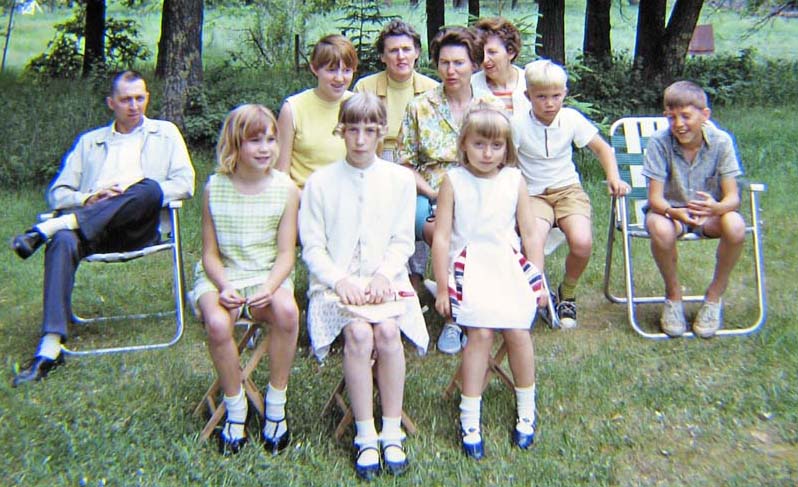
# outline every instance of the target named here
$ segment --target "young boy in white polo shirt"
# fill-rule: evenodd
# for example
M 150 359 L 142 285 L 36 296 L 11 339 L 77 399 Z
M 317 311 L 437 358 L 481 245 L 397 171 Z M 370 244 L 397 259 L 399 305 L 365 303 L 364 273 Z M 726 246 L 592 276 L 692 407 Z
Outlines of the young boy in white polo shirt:
M 556 309 L 562 328 L 577 327 L 576 288 L 580 277 L 588 263 L 592 246 L 591 208 L 589 197 L 582 187 L 572 156 L 572 144 L 580 148 L 587 146 L 599 160 L 606 176 L 609 192 L 616 196 L 624 194 L 631 188 L 620 179 L 613 150 L 598 133 L 598 129 L 580 112 L 562 105 L 567 92 L 567 76 L 563 68 L 548 60 L 542 59 L 528 64 L 525 69 L 527 88 L 526 95 L 532 105 L 531 111 L 514 114 L 512 121 L 514 141 L 518 149 L 519 166 L 526 180 L 535 225 L 534 238 L 532 242 L 533 255 L 527 256 L 540 270 L 544 269 L 544 247 L 549 230 L 556 224 L 565 235 L 569 246 L 564 275 L 556 296 Z

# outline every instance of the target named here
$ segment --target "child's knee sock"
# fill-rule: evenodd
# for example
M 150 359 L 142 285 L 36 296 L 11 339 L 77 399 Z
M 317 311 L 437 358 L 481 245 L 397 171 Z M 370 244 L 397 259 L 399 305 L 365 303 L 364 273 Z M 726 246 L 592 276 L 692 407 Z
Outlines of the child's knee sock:
M 466 434 L 462 441 L 468 443 L 476 443 L 480 441 L 481 437 L 480 430 L 481 396 L 472 397 L 461 395 L 460 410 L 460 421 L 462 429 Z
M 230 440 L 238 439 L 243 437 L 245 427 L 244 423 L 246 419 L 248 408 L 248 403 L 242 387 L 237 394 L 233 396 L 224 395 L 223 400 L 227 410 L 227 419 L 241 424 L 226 423 L 223 433 Z
M 535 384 L 530 386 L 521 388 L 515 387 L 518 421 L 516 427 L 519 431 L 525 434 L 530 434 L 534 432 L 535 410 Z
M 33 227 L 49 239 L 56 233 L 61 230 L 74 230 L 79 228 L 78 222 L 74 214 L 61 215 L 63 216 L 50 219 L 36 225 Z
M 382 416 L 382 430 L 380 436 L 383 448 L 389 445 L 397 445 L 401 447 L 402 441 L 405 437 L 401 429 L 401 417 L 391 418 Z M 385 457 L 387 461 L 395 463 L 402 463 L 407 457 L 401 449 L 393 448 L 385 450 Z
M 565 276 L 561 284 L 559 289 L 560 295 L 560 299 L 566 300 L 570 300 L 575 299 L 577 284 L 578 286 L 578 280 L 572 280 Z

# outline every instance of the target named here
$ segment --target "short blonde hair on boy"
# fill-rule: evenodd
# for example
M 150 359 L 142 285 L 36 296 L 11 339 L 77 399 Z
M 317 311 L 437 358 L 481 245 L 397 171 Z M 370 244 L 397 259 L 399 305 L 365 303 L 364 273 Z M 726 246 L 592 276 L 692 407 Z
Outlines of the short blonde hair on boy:
M 247 139 L 270 131 L 276 138 L 277 134 L 277 122 L 272 112 L 267 108 L 258 104 L 246 104 L 237 107 L 228 114 L 222 127 L 216 149 L 217 159 L 217 165 L 216 172 L 222 174 L 232 174 L 236 168 L 242 143 Z M 276 160 L 276 153 L 273 160 Z
M 481 101 L 470 108 L 465 117 L 459 134 L 457 146 L 458 159 L 464 166 L 469 164 L 465 146 L 466 138 L 472 134 L 490 139 L 503 139 L 506 146 L 506 157 L 502 166 L 516 166 L 518 162 L 517 152 L 513 140 L 510 120 L 504 111 L 498 109 L 493 105 Z
M 341 104 L 339 111 L 338 123 L 335 129 L 334 134 L 341 136 L 343 132 L 344 125 L 349 124 L 356 124 L 360 123 L 375 124 L 381 127 L 380 131 L 383 136 L 387 128 L 387 110 L 385 105 L 378 96 L 370 92 L 357 93 L 350 97 Z
M 663 99 L 663 105 L 666 110 L 686 107 L 687 106 L 693 106 L 698 109 L 702 110 L 708 108 L 708 98 L 704 90 L 696 83 L 689 81 L 678 81 L 673 83 L 665 89 Z
M 525 67 L 525 78 L 528 89 L 533 87 L 540 88 L 567 88 L 567 83 L 568 79 L 565 71 L 562 67 L 547 59 L 539 59 L 529 63 Z
M 339 34 L 332 34 L 323 37 L 317 42 L 312 51 L 310 62 L 314 69 L 320 69 L 331 65 L 338 66 L 341 62 L 347 67 L 356 72 L 358 65 L 358 57 L 352 42 L 347 38 Z

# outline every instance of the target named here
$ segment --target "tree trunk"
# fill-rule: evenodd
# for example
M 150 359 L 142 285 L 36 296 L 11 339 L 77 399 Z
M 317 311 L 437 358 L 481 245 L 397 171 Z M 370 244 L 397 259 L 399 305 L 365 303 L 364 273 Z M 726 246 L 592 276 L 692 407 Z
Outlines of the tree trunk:
M 183 130 L 189 90 L 200 85 L 203 77 L 202 58 L 202 33 L 204 4 L 203 0 L 164 0 L 162 16 L 161 35 L 158 46 L 158 55 L 156 69 L 156 76 L 164 80 L 164 100 L 161 116 L 165 119 L 171 121 Z
M 445 25 L 445 4 L 444 0 L 426 0 L 427 29 L 428 51 L 429 54 L 429 45 L 434 37 L 443 25 Z
M 87 0 L 86 5 L 84 31 L 84 50 L 82 72 L 83 77 L 88 76 L 95 67 L 103 65 L 105 60 L 105 13 L 106 9 L 105 0 Z
M 583 46 L 583 51 L 586 57 L 591 58 L 597 61 L 608 63 L 612 60 L 610 33 L 611 26 L 610 21 L 610 11 L 612 4 L 612 0 L 587 0 L 586 4 L 585 25 L 585 30 Z
M 667 25 L 665 25 L 666 11 L 666 0 L 640 0 L 634 60 L 634 68 L 645 82 L 662 89 L 680 75 L 684 67 L 690 41 L 703 5 L 703 0 L 676 0 Z
M 480 0 L 468 0 L 468 6 L 469 24 L 473 24 L 476 20 L 480 18 Z
M 536 30 L 536 37 L 540 40 L 540 45 L 536 46 L 536 52 L 539 56 L 547 58 L 560 64 L 565 64 L 564 21 L 564 0 L 547 0 L 539 2 L 539 14 Z

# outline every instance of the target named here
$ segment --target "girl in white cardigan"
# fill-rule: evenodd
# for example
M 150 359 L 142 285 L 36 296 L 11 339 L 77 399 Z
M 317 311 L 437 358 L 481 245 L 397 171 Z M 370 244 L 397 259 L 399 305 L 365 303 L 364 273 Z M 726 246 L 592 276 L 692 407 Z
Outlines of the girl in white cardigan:
M 402 445 L 401 415 L 405 374 L 405 360 L 401 337 L 402 332 L 422 351 L 426 350 L 428 336 L 419 303 L 407 276 L 406 263 L 414 249 L 415 181 L 410 170 L 376 157 L 377 147 L 387 128 L 386 109 L 377 97 L 369 92 L 353 96 L 342 104 L 336 131 L 345 140 L 347 158 L 315 171 L 306 183 L 300 208 L 300 235 L 303 246 L 302 258 L 306 262 L 310 276 L 308 315 L 308 326 L 312 347 L 320 361 L 325 357 L 333 340 L 344 331 L 344 375 L 355 421 L 356 472 L 361 478 L 370 479 L 381 470 L 380 444 L 385 468 L 395 475 L 404 471 L 409 463 Z M 373 415 L 372 394 L 373 384 L 372 369 L 376 374 L 383 414 L 381 435 L 377 434 Z

